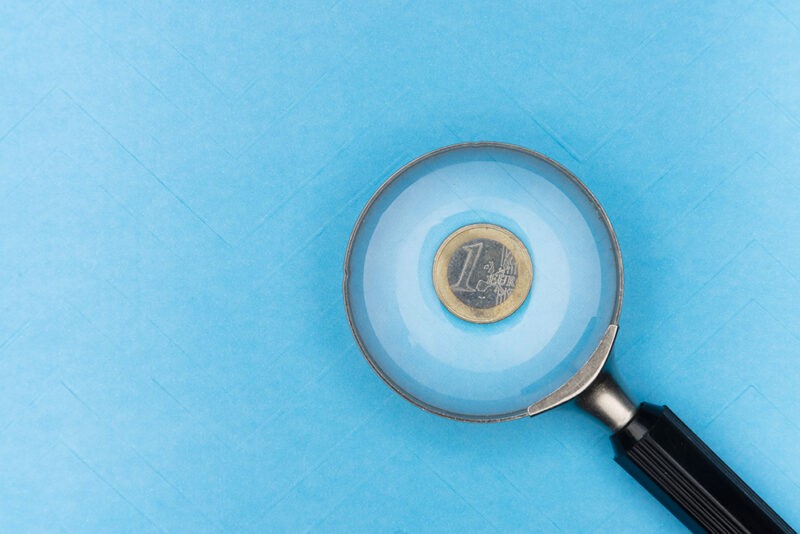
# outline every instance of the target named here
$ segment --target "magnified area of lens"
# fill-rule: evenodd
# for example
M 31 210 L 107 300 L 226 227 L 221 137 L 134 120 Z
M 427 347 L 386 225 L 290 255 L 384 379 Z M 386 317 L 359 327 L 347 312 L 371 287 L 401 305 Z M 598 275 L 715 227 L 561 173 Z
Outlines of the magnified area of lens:
M 346 259 L 345 298 L 349 320 L 362 351 L 381 377 L 410 401 L 437 414 L 473 421 L 494 421 L 523 416 L 527 407 L 559 387 L 584 365 L 609 325 L 617 321 L 622 279 L 616 242 L 605 215 L 582 184 L 561 167 L 534 153 L 507 145 L 484 143 L 454 146 L 427 155 L 395 174 L 370 201 L 355 228 Z

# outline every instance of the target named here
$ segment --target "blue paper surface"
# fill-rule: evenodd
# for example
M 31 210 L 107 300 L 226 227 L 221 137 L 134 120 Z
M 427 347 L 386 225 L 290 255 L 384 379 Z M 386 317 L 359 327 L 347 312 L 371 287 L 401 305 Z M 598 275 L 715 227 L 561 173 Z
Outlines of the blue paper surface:
M 682 526 L 613 462 L 605 429 L 570 405 L 532 419 L 494 425 L 460 424 L 421 412 L 391 392 L 371 371 L 350 337 L 341 300 L 342 263 L 347 239 L 361 208 L 377 186 L 404 162 L 441 145 L 470 140 L 495 140 L 521 144 L 558 160 L 582 178 L 603 203 L 618 233 L 626 268 L 626 293 L 615 357 L 620 374 L 638 398 L 668 404 L 790 523 L 800 525 L 800 8 L 788 0 L 745 2 L 668 2 L 422 3 L 322 2 L 244 3 L 69 1 L 4 2 L 0 7 L 0 458 L 0 531 L 253 531 L 682 532 Z

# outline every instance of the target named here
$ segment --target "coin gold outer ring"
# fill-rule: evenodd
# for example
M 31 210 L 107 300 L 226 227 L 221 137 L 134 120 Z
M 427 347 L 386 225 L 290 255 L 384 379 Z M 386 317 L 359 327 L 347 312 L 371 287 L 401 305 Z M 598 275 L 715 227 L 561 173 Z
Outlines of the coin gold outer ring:
M 529 253 L 523 243 L 511 231 L 496 225 L 483 223 L 465 226 L 452 233 L 440 246 L 435 256 L 433 264 L 433 281 L 436 292 L 440 300 L 449 311 L 461 319 L 475 323 L 483 324 L 497 322 L 511 315 L 524 303 L 531 289 L 533 276 L 533 268 Z M 448 279 L 448 266 L 453 255 L 463 244 L 476 239 L 488 239 L 500 243 L 510 251 L 517 265 L 517 278 L 515 286 L 510 295 L 498 305 L 488 308 L 475 308 L 461 301 L 451 288 Z

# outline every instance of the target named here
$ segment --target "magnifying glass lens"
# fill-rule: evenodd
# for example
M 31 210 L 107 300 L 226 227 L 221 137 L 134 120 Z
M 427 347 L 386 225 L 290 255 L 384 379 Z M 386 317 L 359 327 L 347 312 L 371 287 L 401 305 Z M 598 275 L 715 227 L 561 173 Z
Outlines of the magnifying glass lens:
M 359 221 L 349 249 L 345 289 L 348 311 L 354 332 L 367 358 L 381 377 L 406 398 L 428 410 L 459 419 L 490 421 L 523 416 L 527 407 L 558 388 L 584 365 L 609 325 L 616 321 L 621 281 L 611 228 L 590 193 L 568 172 L 551 161 L 522 149 L 488 144 L 451 147 L 429 154 L 400 170 L 371 200 Z

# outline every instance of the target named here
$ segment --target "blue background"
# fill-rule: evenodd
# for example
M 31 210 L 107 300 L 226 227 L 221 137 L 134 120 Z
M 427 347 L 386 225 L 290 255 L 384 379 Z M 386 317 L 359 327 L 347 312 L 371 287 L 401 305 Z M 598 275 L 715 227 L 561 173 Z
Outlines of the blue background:
M 626 264 L 626 291 L 615 361 L 636 397 L 668 404 L 791 523 L 800 524 L 800 96 L 800 4 L 787 0 L 744 2 L 630 2 L 463 3 L 282 2 L 271 5 L 185 1 L 67 1 L 2 2 L 0 15 L 0 530 L 318 531 L 681 532 L 681 526 L 613 462 L 606 431 L 570 405 L 530 420 L 494 425 L 459 424 L 421 412 L 389 391 L 362 360 L 346 325 L 340 290 L 344 250 L 351 227 L 367 198 L 394 169 L 419 154 L 453 142 L 489 139 L 521 144 L 549 155 L 573 170 L 599 196 L 616 227 Z

